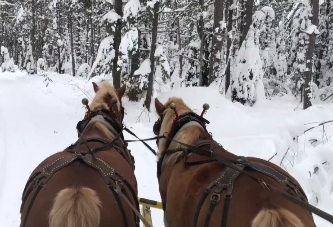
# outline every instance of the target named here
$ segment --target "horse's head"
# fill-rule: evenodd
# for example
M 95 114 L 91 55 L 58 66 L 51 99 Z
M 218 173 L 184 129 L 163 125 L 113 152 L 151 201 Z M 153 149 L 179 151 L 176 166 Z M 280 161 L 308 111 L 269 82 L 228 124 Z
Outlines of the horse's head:
M 158 135 L 169 135 L 172 129 L 174 120 L 177 116 L 176 115 L 177 112 L 178 116 L 183 115 L 187 113 L 193 112 L 184 102 L 181 98 L 173 97 L 172 97 L 168 99 L 168 101 L 164 104 L 162 104 L 156 97 L 155 101 L 155 105 L 156 111 L 160 118 L 159 119 L 155 124 L 154 127 L 154 133 Z M 168 141 L 166 139 L 162 139 L 158 141 L 158 145 L 160 152 L 166 150 L 167 148 Z
M 126 85 L 124 85 L 120 88 L 119 89 L 115 89 L 113 85 L 106 81 L 102 81 L 98 86 L 96 83 L 92 82 L 94 90 L 96 94 L 93 100 L 89 106 L 91 112 L 92 112 L 105 109 L 113 113 L 120 122 L 122 122 L 124 115 L 124 113 L 121 100 L 124 94 L 126 89 Z

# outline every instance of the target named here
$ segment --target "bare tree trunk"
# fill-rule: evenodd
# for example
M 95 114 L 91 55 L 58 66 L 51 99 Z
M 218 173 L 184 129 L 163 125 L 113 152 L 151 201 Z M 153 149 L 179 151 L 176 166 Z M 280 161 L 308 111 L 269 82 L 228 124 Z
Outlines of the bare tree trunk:
M 321 66 L 322 68 L 321 62 L 323 59 L 325 50 L 327 54 L 327 50 L 329 47 L 329 42 L 330 40 L 328 38 L 329 36 L 330 22 L 329 20 L 326 20 L 325 26 L 326 32 L 324 39 L 324 43 L 319 51 L 319 53 L 316 70 L 314 81 L 317 85 L 318 87 L 320 84 L 319 80 L 321 73 Z M 326 1 L 326 16 L 329 17 L 330 17 L 331 13 L 330 14 L 331 8 L 331 1 Z
M 32 64 L 33 64 L 34 69 L 36 66 L 36 42 L 35 38 L 36 28 L 36 15 L 35 0 L 32 0 L 31 5 L 32 3 L 32 21 L 31 38 L 32 56 L 33 62 L 29 63 Z M 32 73 L 34 74 L 37 72 L 35 71 Z
M 114 45 L 115 55 L 112 64 L 112 70 L 113 84 L 115 88 L 120 88 L 121 76 L 121 72 L 122 71 L 118 70 L 118 65 L 117 65 L 119 53 L 119 48 L 121 41 L 121 33 L 122 23 L 121 19 L 119 19 L 116 24 L 114 39 Z M 115 0 L 115 12 L 122 17 L 123 16 L 122 7 L 122 0 Z
M 141 37 L 141 32 L 138 28 L 138 49 L 135 53 L 131 54 L 131 67 L 130 78 L 133 78 L 134 74 L 135 71 L 139 68 L 140 60 L 140 55 L 139 51 L 140 45 L 140 41 L 139 41 Z
M 311 34 L 309 34 L 309 41 L 307 47 L 307 49 L 305 55 L 306 65 L 306 69 L 304 72 L 304 89 L 303 96 L 304 94 L 303 103 L 303 109 L 306 109 L 312 106 L 311 101 L 311 88 L 312 74 L 312 70 L 313 60 L 312 60 L 314 49 L 316 37 L 316 35 L 314 32 Z M 319 12 L 319 0 L 312 0 L 312 24 L 316 26 L 318 26 L 319 22 L 318 16 Z
M 86 36 L 86 47 L 85 58 L 85 62 L 89 64 L 89 18 L 86 22 L 86 33 L 87 31 Z
M 57 21 L 58 37 L 59 35 L 58 39 L 62 38 L 61 37 L 61 31 L 60 14 L 60 1 L 56 3 L 57 9 Z M 58 72 L 60 75 L 61 71 L 61 66 L 62 68 L 61 59 L 61 49 L 58 43 L 57 44 L 58 63 Z
M 94 48 L 94 27 L 93 20 L 94 4 L 93 5 L 94 1 L 95 0 L 92 0 L 91 5 L 91 9 L 89 10 L 91 10 L 89 15 L 90 29 L 90 45 L 91 51 L 90 55 L 91 59 L 90 58 L 91 62 L 91 66 L 94 60 L 95 51 Z
M 5 19 L 4 12 L 5 12 L 2 5 L 0 5 L 1 18 L 2 24 L 1 33 L 0 46 L 5 46 L 4 43 L 5 40 L 4 39 L 5 35 L 4 37 L 4 33 L 5 29 L 4 30 L 5 23 Z
M 252 23 L 253 6 L 254 0 L 243 0 L 245 1 L 244 6 L 246 8 L 242 9 L 244 10 L 244 13 L 242 11 L 242 15 L 244 14 L 243 22 L 244 24 L 242 26 L 242 33 L 240 41 L 240 45 L 239 46 L 240 48 L 243 42 L 246 38 L 247 34 Z
M 177 17 L 177 39 L 179 54 L 179 67 L 180 67 L 179 71 L 179 75 L 180 79 L 182 77 L 183 67 L 183 58 L 182 54 L 179 53 L 181 53 L 182 45 L 180 29 L 180 24 L 179 17 Z M 177 0 L 175 1 L 175 5 L 177 9 L 178 7 Z
M 199 69 L 199 86 L 203 86 L 203 60 L 204 42 L 204 22 L 203 18 L 204 4 L 204 0 L 199 0 L 200 7 L 200 11 L 199 28 L 199 33 L 198 31 L 200 38 L 200 45 L 199 60 L 200 64 Z
M 231 39 L 232 38 L 228 37 L 227 42 L 227 55 L 226 53 L 227 67 L 225 73 L 225 92 L 226 94 L 230 84 L 230 76 L 231 75 L 230 70 L 231 67 L 230 62 L 230 53 L 231 43 Z M 229 33 L 232 29 L 232 22 L 233 10 L 229 8 L 233 4 L 233 0 L 228 0 L 228 21 L 227 30 Z
M 220 52 L 222 51 L 222 47 L 223 39 L 220 40 L 216 37 L 223 34 L 221 29 L 220 22 L 223 21 L 223 10 L 224 0 L 216 0 L 214 4 L 214 18 L 213 33 L 213 37 L 210 54 L 209 71 L 209 78 L 208 82 L 210 83 L 215 79 L 213 75 L 214 73 L 214 66 L 218 61 L 217 55 L 220 50 Z
M 73 32 L 73 26 L 72 22 L 73 24 L 72 17 L 72 9 L 70 5 L 69 15 L 68 16 L 69 21 L 70 35 L 70 42 L 71 50 L 72 70 L 72 74 L 74 78 L 75 76 L 75 62 L 74 49 Z
M 144 105 L 148 110 L 150 113 L 150 107 L 152 94 L 154 78 L 155 66 L 155 54 L 157 38 L 158 24 L 158 19 L 159 13 L 158 13 L 160 6 L 160 2 L 157 1 L 154 5 L 153 21 L 152 34 L 152 39 L 150 55 L 150 65 L 151 71 L 148 78 L 148 85 L 145 103 Z

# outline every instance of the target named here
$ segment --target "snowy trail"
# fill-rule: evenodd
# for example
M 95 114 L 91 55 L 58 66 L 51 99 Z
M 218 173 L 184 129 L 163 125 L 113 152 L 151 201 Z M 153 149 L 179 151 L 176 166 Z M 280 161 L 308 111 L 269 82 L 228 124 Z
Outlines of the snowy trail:
M 4 117 L 2 113 L 2 109 L 0 109 L 0 125 L 2 129 L 1 131 L 0 129 L 0 149 L 1 153 L 0 160 L 0 204 L 2 204 L 2 202 L 4 195 L 2 192 L 3 191 L 3 187 L 6 175 L 7 163 L 7 144 L 6 146 L 7 141 L 7 137 L 5 132 L 7 128 L 6 121 L 4 121 Z M 1 94 L 0 92 L 0 96 L 1 98 Z M 0 208 L 1 209 L 1 205 Z
M 20 217 L 21 193 L 31 172 L 43 159 L 56 152 L 63 150 L 77 139 L 76 125 L 85 114 L 80 100 L 85 96 L 80 89 L 86 90 L 90 95 L 94 94 L 91 84 L 79 79 L 64 75 L 50 75 L 51 81 L 46 88 L 45 77 L 16 74 L 0 75 L 0 227 L 19 227 Z M 187 88 L 164 93 L 159 96 L 160 101 L 165 102 L 169 96 L 178 96 L 183 98 L 186 103 L 198 113 L 201 112 L 202 104 L 206 102 L 212 106 L 205 116 L 210 122 L 207 129 L 213 134 L 214 138 L 228 150 L 238 155 L 259 157 L 267 160 L 277 153 L 271 161 L 279 165 L 283 156 L 288 148 L 307 150 L 296 163 L 294 169 L 290 169 L 291 173 L 299 180 L 311 200 L 315 200 L 314 195 L 319 195 L 319 202 L 318 207 L 328 212 L 333 213 L 331 205 L 333 201 L 331 190 L 329 186 L 333 181 L 333 170 L 327 170 L 319 171 L 320 175 L 309 178 L 308 172 L 312 171 L 316 165 L 322 161 L 320 157 L 316 160 L 312 156 L 317 152 L 322 153 L 329 158 L 333 151 L 333 144 L 329 143 L 313 149 L 309 146 L 299 146 L 292 141 L 293 137 L 300 134 L 312 125 L 304 126 L 310 122 L 321 122 L 333 119 L 333 104 L 323 104 L 313 107 L 306 111 L 295 110 L 296 104 L 287 99 L 281 99 L 262 103 L 252 107 L 246 107 L 237 103 L 232 103 L 212 88 Z M 135 173 L 138 181 L 139 197 L 160 201 L 159 189 L 156 174 L 156 157 L 141 143 L 130 143 L 129 148 L 135 158 Z M 130 102 L 124 99 L 125 113 L 124 124 L 141 138 L 153 137 L 152 127 L 157 118 L 154 108 L 150 114 L 143 112 L 142 104 Z M 163 227 L 163 212 L 152 208 L 153 226 L 158 227 Z M 316 222 L 318 227 L 330 227 L 325 220 L 315 217 Z M 306 138 L 316 137 L 320 138 L 318 129 L 311 133 L 307 134 Z M 148 141 L 149 145 L 156 149 L 155 141 Z M 136 139 L 132 136 L 125 133 L 126 139 Z
M 59 100 L 53 98 L 52 100 L 37 87 L 39 78 L 29 78 L 28 82 L 26 79 L 21 80 L 1 81 L 0 86 L 1 95 L 0 104 L 2 111 L 4 126 L 0 132 L 5 135 L 3 139 L 8 140 L 1 144 L 8 148 L 1 151 L 1 156 L 6 158 L 3 160 L 4 172 L 1 172 L 2 182 L 1 184 L 2 194 L 1 204 L 8 204 L 5 206 L 0 206 L 0 220 L 13 220 L 12 226 L 19 226 L 19 209 L 21 202 L 20 195 L 28 177 L 39 162 L 51 154 L 63 149 L 71 143 L 75 138 L 75 121 L 72 120 L 77 116 L 73 107 L 64 104 Z M 10 226 L 8 224 L 0 226 Z M 58 122 L 62 122 L 61 126 Z

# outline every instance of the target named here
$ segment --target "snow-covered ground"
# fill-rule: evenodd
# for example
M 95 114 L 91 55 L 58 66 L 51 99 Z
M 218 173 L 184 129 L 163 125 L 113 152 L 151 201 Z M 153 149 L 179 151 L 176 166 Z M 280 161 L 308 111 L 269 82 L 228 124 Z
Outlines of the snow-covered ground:
M 205 116 L 211 123 L 208 127 L 214 137 L 218 141 L 228 150 L 238 155 L 259 157 L 267 160 L 274 156 L 271 161 L 279 165 L 282 164 L 301 184 L 308 195 L 311 203 L 328 212 L 333 214 L 332 202 L 333 170 L 329 165 L 333 162 L 333 144 L 329 138 L 333 133 L 332 123 L 324 125 L 327 138 L 323 136 L 323 127 L 317 127 L 303 134 L 306 129 L 315 126 L 324 121 L 333 120 L 333 104 L 318 103 L 304 112 L 301 107 L 292 97 L 287 97 L 261 102 L 252 107 L 247 107 L 237 103 L 232 103 L 217 91 L 213 86 L 209 88 L 192 88 L 180 89 L 163 93 L 158 96 L 163 103 L 169 96 L 180 96 L 192 108 L 201 113 L 203 103 L 209 103 L 211 108 Z M 35 167 L 44 159 L 50 155 L 65 148 L 77 139 L 76 126 L 77 122 L 83 118 L 85 110 L 80 102 L 86 92 L 93 96 L 93 88 L 90 82 L 67 75 L 48 74 L 48 79 L 44 77 L 17 72 L 18 73 L 0 73 L 0 227 L 19 227 L 20 219 L 19 209 L 21 202 L 21 195 L 27 179 Z M 141 197 L 160 201 L 156 172 L 156 159 L 142 143 L 133 143 L 129 145 L 136 162 L 136 174 L 139 186 L 139 196 Z M 125 125 L 142 138 L 153 137 L 152 127 L 157 118 L 154 108 L 150 114 L 143 110 L 142 103 L 134 103 L 123 99 L 126 115 L 124 121 Z M 163 226 L 163 213 L 152 208 L 154 227 Z M 315 216 L 317 227 L 327 227 L 332 225 L 320 218 Z M 150 145 L 156 149 L 155 141 L 150 141 Z M 131 135 L 125 134 L 127 139 L 135 139 Z M 95 78 L 91 81 L 98 81 L 102 78 Z M 292 139 L 299 136 L 297 140 Z

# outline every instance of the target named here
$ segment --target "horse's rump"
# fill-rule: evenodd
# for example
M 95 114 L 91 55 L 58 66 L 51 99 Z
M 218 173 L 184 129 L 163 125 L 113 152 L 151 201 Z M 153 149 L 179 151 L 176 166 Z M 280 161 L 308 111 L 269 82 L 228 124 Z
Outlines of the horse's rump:
M 54 154 L 43 161 L 33 172 L 27 183 L 26 189 L 23 196 L 21 218 L 22 216 L 22 223 L 26 224 L 21 227 L 40 227 L 49 224 L 54 227 L 62 226 L 66 223 L 70 223 L 74 219 L 79 223 L 85 222 L 89 226 L 100 226 L 96 223 L 103 225 L 114 222 L 116 224 L 123 225 L 123 214 L 115 198 L 113 193 L 108 187 L 101 173 L 87 164 L 83 160 L 77 159 L 68 165 L 62 168 L 56 169 L 43 188 L 38 193 L 38 182 L 43 181 L 44 178 L 38 176 L 43 172 L 50 173 L 54 168 L 63 165 L 61 161 L 66 159 L 71 160 L 72 153 L 65 151 Z M 97 163 L 102 170 L 111 173 L 113 169 L 127 180 L 128 185 L 124 185 L 124 192 L 126 191 L 129 200 L 136 206 L 137 183 L 132 168 L 124 158 L 114 148 L 113 150 L 101 151 L 96 154 L 96 160 L 90 155 L 86 155 L 92 163 Z M 121 204 L 128 220 L 128 226 L 136 226 L 136 215 L 134 218 L 131 208 L 121 200 Z M 86 149 L 82 146 L 82 153 Z M 85 215 L 84 218 L 81 214 Z M 38 195 L 33 199 L 35 195 Z M 79 225 L 80 227 L 85 225 Z

